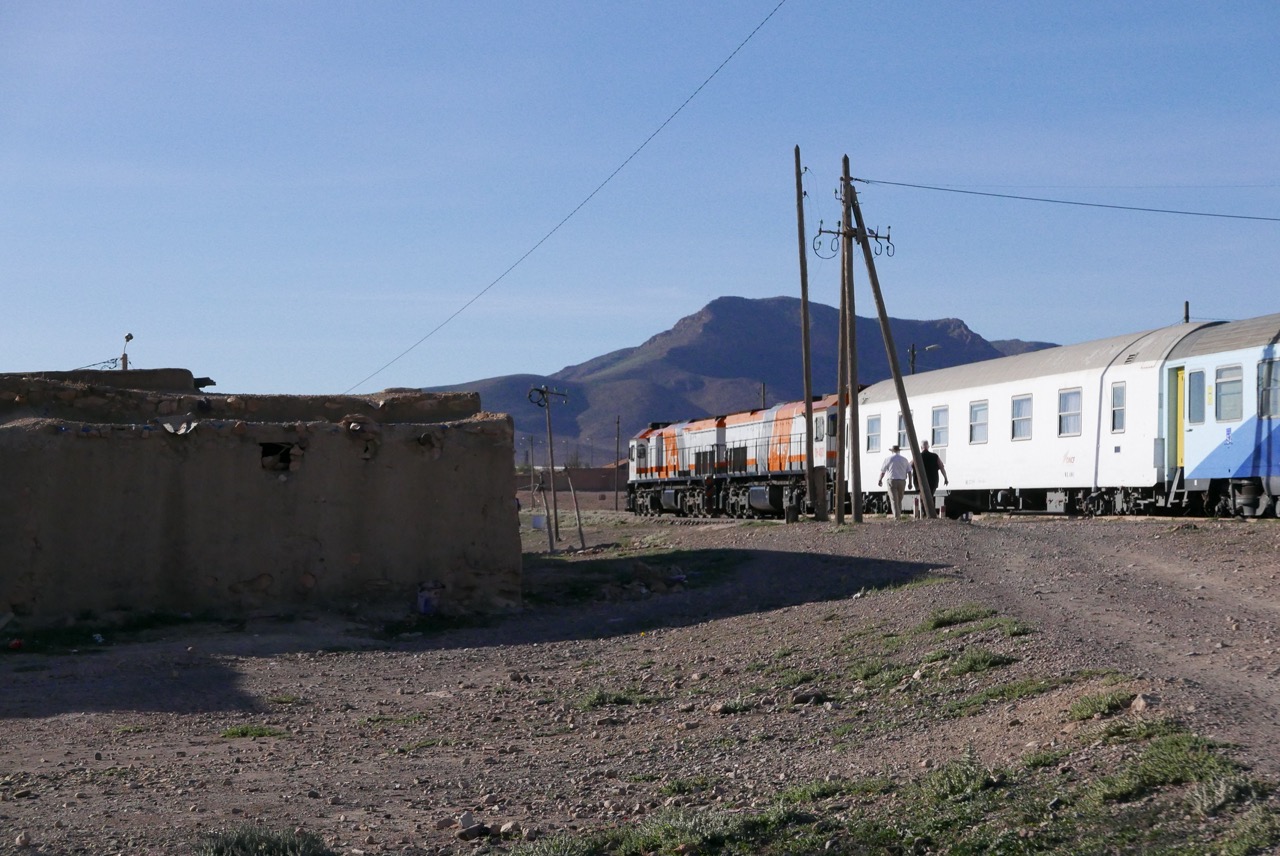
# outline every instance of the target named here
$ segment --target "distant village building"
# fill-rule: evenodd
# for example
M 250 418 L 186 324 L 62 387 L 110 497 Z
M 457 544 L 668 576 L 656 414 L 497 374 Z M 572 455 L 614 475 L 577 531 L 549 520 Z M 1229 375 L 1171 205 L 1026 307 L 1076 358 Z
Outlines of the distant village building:
M 456 613 L 512 611 L 521 607 L 521 548 L 512 486 L 513 430 L 509 416 L 481 413 L 478 394 L 392 390 L 361 396 L 215 395 L 202 390 L 213 383 L 181 369 L 0 374 L 0 620 L 11 614 L 34 624 L 152 612 L 229 615 L 377 606 Z

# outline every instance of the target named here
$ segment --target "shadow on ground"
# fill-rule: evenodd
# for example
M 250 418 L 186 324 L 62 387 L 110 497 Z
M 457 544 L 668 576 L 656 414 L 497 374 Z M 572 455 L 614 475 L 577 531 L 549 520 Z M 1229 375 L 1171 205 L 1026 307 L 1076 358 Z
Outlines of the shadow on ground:
M 362 622 L 330 616 L 309 620 L 259 619 L 248 624 L 175 626 L 164 629 L 163 637 L 122 635 L 99 645 L 86 631 L 86 645 L 0 655 L 0 720 L 37 719 L 63 714 L 129 710 L 183 714 L 263 711 L 265 702 L 241 689 L 236 661 L 303 652 L 365 650 L 402 651 L 494 646 L 608 638 L 666 627 L 677 627 L 853 596 L 862 591 L 898 586 L 944 574 L 945 565 L 829 555 L 733 549 L 684 550 L 614 557 L 607 548 L 598 555 L 525 556 L 525 610 L 515 615 L 479 618 L 424 616 Z
M 734 549 L 672 551 L 651 555 L 580 559 L 528 555 L 524 573 L 525 609 L 521 614 L 492 619 L 470 627 L 430 616 L 388 628 L 394 640 L 420 648 L 483 647 L 611 637 L 664 627 L 677 627 L 811 603 L 843 599 L 867 591 L 910 584 L 931 576 L 944 576 L 946 564 L 894 561 L 845 556 Z

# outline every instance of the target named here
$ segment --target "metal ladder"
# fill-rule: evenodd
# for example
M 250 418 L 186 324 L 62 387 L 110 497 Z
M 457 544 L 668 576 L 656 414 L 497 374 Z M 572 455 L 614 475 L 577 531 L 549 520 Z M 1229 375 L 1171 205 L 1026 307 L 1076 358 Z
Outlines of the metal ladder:
M 1176 471 L 1173 482 L 1168 494 L 1167 504 L 1170 509 L 1176 506 L 1185 507 L 1188 495 L 1188 491 L 1186 488 L 1184 467 L 1179 466 Z

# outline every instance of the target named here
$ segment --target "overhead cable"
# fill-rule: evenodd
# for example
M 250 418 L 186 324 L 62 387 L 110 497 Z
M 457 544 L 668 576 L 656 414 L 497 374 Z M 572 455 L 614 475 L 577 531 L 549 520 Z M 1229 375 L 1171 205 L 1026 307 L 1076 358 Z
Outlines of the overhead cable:
M 343 394 L 348 394 L 394 364 L 414 350 L 457 317 L 505 278 L 556 233 L 585 206 L 645 148 L 658 134 L 662 132 L 747 44 L 788 0 L 780 0 L 763 19 L 692 93 L 615 169 L 575 207 L 497 277 L 417 341 L 372 373 L 347 389 Z
M 1269 217 L 1189 211 L 1074 201 L 969 190 L 951 187 L 932 186 L 882 180 L 856 178 L 852 180 L 869 185 L 875 184 L 990 197 L 1057 204 L 1131 211 L 1217 218 L 1274 222 L 1280 222 L 1280 217 Z

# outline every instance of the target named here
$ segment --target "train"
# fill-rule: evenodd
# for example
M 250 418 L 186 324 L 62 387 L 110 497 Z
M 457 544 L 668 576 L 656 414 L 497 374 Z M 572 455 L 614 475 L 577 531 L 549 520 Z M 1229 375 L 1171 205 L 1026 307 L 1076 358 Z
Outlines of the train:
M 915 374 L 902 378 L 915 433 L 943 459 L 950 481 L 935 497 L 939 511 L 952 518 L 983 512 L 1030 512 L 1091 515 L 1166 514 L 1255 517 L 1275 516 L 1280 496 L 1280 313 L 1245 320 L 1193 322 Z M 846 510 L 852 511 L 855 466 L 860 474 L 858 495 L 864 513 L 888 512 L 888 495 L 875 483 L 890 446 L 899 445 L 910 457 L 907 428 L 893 380 L 862 387 L 853 401 L 830 394 L 813 399 L 811 423 L 803 401 L 723 415 L 650 425 L 628 441 L 628 510 L 640 515 L 667 514 L 698 517 L 780 517 L 834 507 L 837 477 L 845 479 Z M 839 472 L 839 419 L 859 430 L 848 430 L 843 472 Z M 808 437 L 812 436 L 816 477 L 811 488 L 806 465 Z M 909 490 L 908 506 L 922 498 Z

